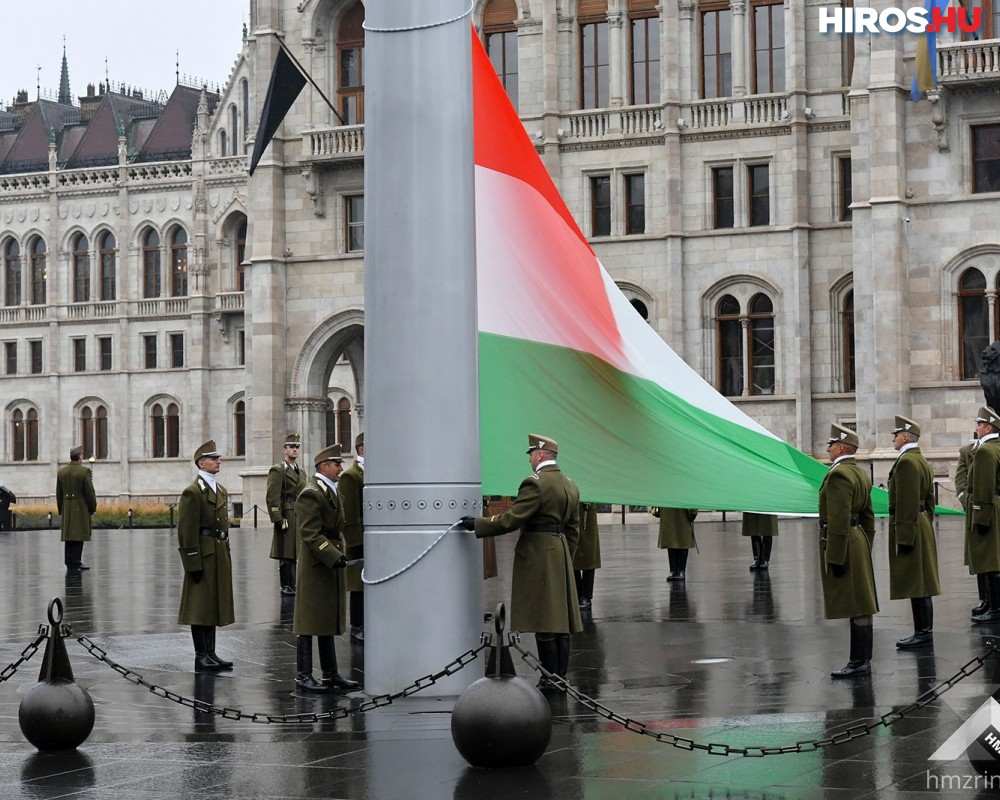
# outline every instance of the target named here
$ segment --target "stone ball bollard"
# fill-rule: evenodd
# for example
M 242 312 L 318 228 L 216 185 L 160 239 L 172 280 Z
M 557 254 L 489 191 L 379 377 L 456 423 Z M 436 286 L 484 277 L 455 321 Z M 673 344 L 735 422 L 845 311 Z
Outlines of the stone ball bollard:
M 95 709 L 93 701 L 85 689 L 75 683 L 61 632 L 62 602 L 57 597 L 50 602 L 48 613 L 49 623 L 49 637 L 39 678 L 39 683 L 26 693 L 19 704 L 18 718 L 22 732 L 26 739 L 39 750 L 45 752 L 75 749 L 88 738 L 95 724 Z
M 487 667 L 488 675 L 474 682 L 460 696 L 453 710 L 451 724 L 452 737 L 458 751 L 473 767 L 498 768 L 522 767 L 534 764 L 544 752 L 551 738 L 552 716 L 547 700 L 535 686 L 515 674 L 508 647 L 502 645 L 505 620 L 505 607 L 500 603 L 494 616 L 497 639 Z

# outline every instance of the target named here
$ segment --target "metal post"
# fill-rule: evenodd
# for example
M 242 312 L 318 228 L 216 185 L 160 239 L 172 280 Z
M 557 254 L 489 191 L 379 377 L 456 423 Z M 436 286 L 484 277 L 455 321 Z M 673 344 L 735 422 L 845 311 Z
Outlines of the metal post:
M 258 526 L 258 508 L 255 503 L 253 506 L 253 527 L 256 529 Z
M 623 503 L 621 510 L 621 524 L 624 525 L 626 521 L 626 507 Z
M 47 518 L 47 525 L 48 529 L 52 529 L 53 525 L 52 526 L 53 517 L 52 513 L 48 511 Z
M 463 515 L 477 515 L 481 508 L 477 358 L 476 271 L 471 59 L 471 23 L 468 0 L 368 0 L 366 4 L 365 69 L 365 406 L 366 450 L 364 502 L 366 579 L 379 580 L 407 566 Z M 415 565 L 390 580 L 365 587 L 365 691 L 373 695 L 395 691 L 476 644 L 483 620 L 481 542 L 463 532 L 451 531 Z M 431 686 L 431 695 L 456 695 L 477 678 L 475 671 L 464 670 Z M 510 447 L 524 449 L 523 441 L 511 441 Z
M 940 485 L 936 480 L 934 483 L 934 489 L 935 505 L 939 505 L 939 493 Z
M 172 530 L 174 527 L 174 504 L 168 504 L 169 512 L 169 525 Z
M 127 512 L 128 520 L 128 525 L 131 530 L 133 527 L 133 519 L 134 513 L 132 508 L 129 508 Z

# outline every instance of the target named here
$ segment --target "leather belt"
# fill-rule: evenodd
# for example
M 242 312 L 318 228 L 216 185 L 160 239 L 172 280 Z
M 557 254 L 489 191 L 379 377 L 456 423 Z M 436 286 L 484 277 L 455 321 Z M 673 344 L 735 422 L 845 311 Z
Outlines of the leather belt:
M 851 516 L 849 522 L 850 526 L 853 527 L 860 525 L 860 519 L 856 516 Z M 827 519 L 819 519 L 819 525 L 821 529 L 826 529 L 829 524 Z
M 558 535 L 564 533 L 564 528 L 562 525 L 554 524 L 539 524 L 537 525 L 529 525 L 524 528 L 525 531 L 531 533 L 546 533 Z
M 199 531 L 201 535 L 225 541 L 229 539 L 228 531 L 219 531 L 207 528 L 203 528 Z

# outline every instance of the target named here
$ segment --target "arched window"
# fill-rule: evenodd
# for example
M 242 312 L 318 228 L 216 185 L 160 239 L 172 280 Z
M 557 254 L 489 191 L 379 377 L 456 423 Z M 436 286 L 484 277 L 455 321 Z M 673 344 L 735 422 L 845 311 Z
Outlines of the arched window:
M 364 120 L 364 80 L 363 61 L 364 39 L 364 8 L 362 2 L 356 2 L 344 14 L 339 23 L 337 34 L 337 84 L 338 106 L 345 125 L 363 124 Z
M 609 87 L 610 83 L 609 28 L 607 14 L 607 0 L 579 0 L 578 13 L 580 60 L 580 96 L 581 108 L 606 108 L 609 104 Z
M 157 402 L 150 407 L 151 433 L 151 457 L 156 458 L 174 458 L 179 456 L 179 408 L 174 402 L 164 404 Z
M 843 391 L 852 392 L 856 389 L 855 336 L 854 303 L 853 289 L 844 296 L 842 311 L 842 356 L 843 360 L 842 369 L 842 385 Z
M 99 300 L 104 301 L 114 300 L 116 296 L 116 240 L 112 232 L 106 231 L 98 238 L 99 258 Z
M 11 447 L 11 461 L 38 461 L 38 456 L 39 433 L 38 428 L 38 410 L 32 407 L 21 406 L 14 409 L 10 415 Z
M 157 232 L 149 227 L 142 236 L 143 280 L 143 298 L 159 297 L 161 293 L 160 248 L 160 241 Z
M 659 103 L 661 99 L 660 88 L 660 28 L 657 7 L 660 0 L 629 0 L 630 62 L 630 103 L 635 104 L 646 104 Z
M 245 401 L 239 400 L 233 405 L 234 454 L 238 456 L 243 456 L 246 452 L 246 414 Z
M 99 459 L 106 459 L 108 455 L 108 412 L 106 406 L 98 401 L 88 401 L 79 408 L 79 439 L 83 445 L 85 453 Z
M 346 398 L 341 398 L 337 404 L 337 425 L 338 441 L 341 445 L 343 453 L 350 453 L 353 444 L 352 435 L 351 406 L 350 400 Z
M 986 295 L 986 281 L 984 275 L 978 269 L 969 268 L 962 273 L 959 280 L 958 315 L 960 380 L 978 379 L 982 352 L 988 345 L 990 332 L 988 303 Z
M 171 295 L 175 297 L 186 296 L 188 292 L 187 273 L 187 245 L 188 239 L 186 231 L 182 227 L 178 226 L 173 229 L 170 239 L 170 277 Z
M 773 305 L 771 299 L 763 294 L 757 294 L 751 300 L 749 306 L 749 320 L 748 335 L 751 347 L 750 379 L 751 395 L 773 395 L 775 388 L 775 335 Z
M 89 406 L 85 406 L 80 411 L 80 417 L 81 439 L 85 453 L 94 453 L 93 445 L 94 441 L 93 418 L 93 411 Z
M 240 81 L 240 91 L 242 110 L 242 122 L 244 133 L 244 139 L 243 152 L 245 153 L 247 149 L 246 137 L 249 130 L 249 93 L 248 82 L 245 78 Z
M 247 229 L 248 225 L 246 216 L 240 215 L 241 219 L 235 230 L 234 266 L 235 274 L 235 287 L 236 291 L 245 291 L 245 268 L 243 265 L 246 258 L 246 251 Z
M 218 133 L 219 145 L 219 153 L 222 158 L 228 155 L 227 146 L 227 134 L 224 129 L 220 129 Z
M 517 17 L 517 6 L 515 0 L 491 0 L 485 9 L 483 19 L 483 32 L 485 48 L 493 66 L 505 88 L 512 105 L 517 109 L 518 101 L 518 42 L 515 21 Z
M 78 233 L 73 239 L 72 248 L 73 302 L 86 302 L 90 300 L 90 265 L 89 242 L 86 236 Z
M 232 139 L 232 147 L 233 155 L 237 155 L 239 151 L 240 134 L 239 127 L 239 116 L 237 107 L 234 105 L 230 105 L 230 124 Z
M 30 289 L 31 293 L 30 303 L 36 306 L 47 303 L 47 248 L 44 240 L 40 237 L 36 237 L 33 241 L 30 250 L 31 265 L 30 270 L 31 280 Z
M 751 15 L 752 56 L 751 73 L 751 93 L 768 93 L 783 92 L 785 85 L 785 60 L 784 11 L 783 0 L 752 0 Z
M 630 304 L 643 319 L 648 322 L 649 320 L 649 311 L 647 305 L 640 299 L 633 298 L 629 300 Z
M 96 458 L 108 458 L 108 416 L 106 407 L 99 405 L 96 410 L 94 421 L 94 454 Z
M 5 289 L 4 306 L 16 306 L 21 304 L 21 267 L 20 246 L 15 240 L 9 239 L 4 248 L 4 279 Z
M 717 304 L 716 316 L 719 390 L 724 396 L 740 396 L 743 392 L 743 346 L 742 325 L 740 319 L 740 303 L 730 295 L 724 295 Z

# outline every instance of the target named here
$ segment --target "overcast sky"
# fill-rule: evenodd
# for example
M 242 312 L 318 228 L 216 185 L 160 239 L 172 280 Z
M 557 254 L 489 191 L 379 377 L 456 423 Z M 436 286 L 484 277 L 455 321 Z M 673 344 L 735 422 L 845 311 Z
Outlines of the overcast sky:
M 248 20 L 249 0 L 167 0 L 161 3 L 148 3 L 143 0 L 0 0 L 0 27 L 4 32 L 4 43 L 0 49 L 0 105 L 7 107 L 18 90 L 27 89 L 30 99 L 36 98 L 37 66 L 41 67 L 40 80 L 43 93 L 58 93 L 64 34 L 73 99 L 85 94 L 88 82 L 97 84 L 105 79 L 105 57 L 112 85 L 116 89 L 123 83 L 155 93 L 162 89 L 169 92 L 176 83 L 175 66 L 179 50 L 180 73 L 211 83 L 224 84 L 242 45 L 242 23 Z

